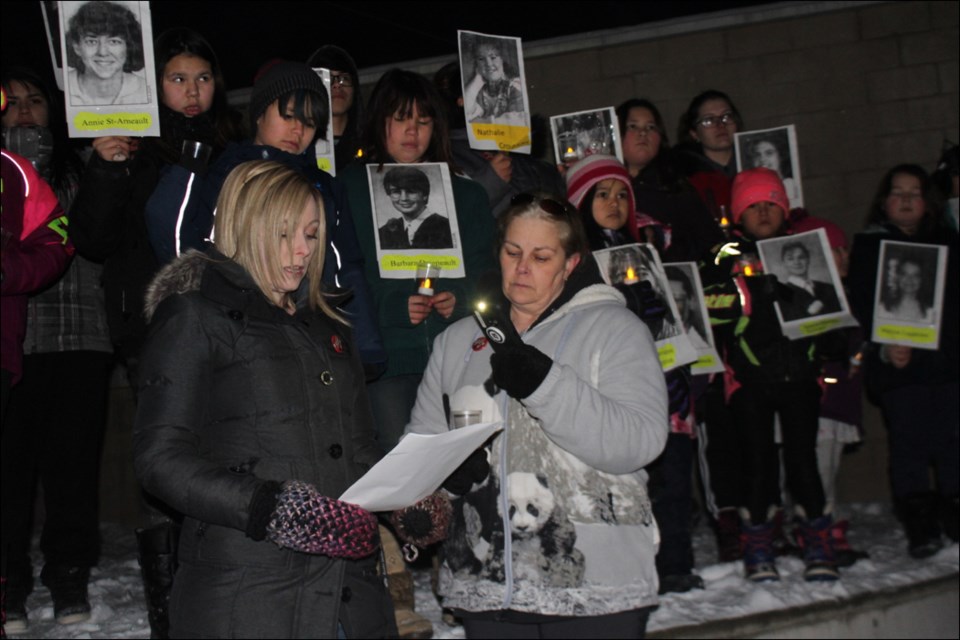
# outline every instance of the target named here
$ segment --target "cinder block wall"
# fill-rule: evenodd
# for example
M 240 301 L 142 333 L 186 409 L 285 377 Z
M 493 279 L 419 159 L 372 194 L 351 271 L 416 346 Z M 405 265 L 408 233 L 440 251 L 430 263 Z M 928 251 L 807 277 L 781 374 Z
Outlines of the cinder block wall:
M 630 97 L 647 97 L 657 104 L 667 121 L 671 140 L 675 142 L 678 119 L 694 94 L 711 87 L 729 93 L 744 116 L 748 130 L 796 123 L 804 188 L 808 206 L 812 213 L 834 219 L 850 233 L 860 229 L 867 205 L 883 171 L 900 162 L 916 162 L 932 170 L 944 139 L 958 140 L 958 76 L 960 3 L 952 2 L 841 3 L 842 9 L 833 9 L 834 3 L 793 3 L 726 14 L 727 26 L 714 26 L 719 20 L 704 21 L 703 30 L 621 44 L 599 43 L 590 49 L 526 58 L 526 68 L 533 110 L 547 115 L 617 104 Z M 647 26 L 635 29 L 640 36 Z M 695 30 L 696 21 L 686 21 Z
M 785 3 L 769 9 L 742 10 L 702 24 L 702 31 L 688 21 L 691 31 L 620 44 L 600 42 L 587 49 L 525 58 L 533 111 L 547 115 L 617 104 L 630 97 L 647 97 L 657 104 L 668 124 L 671 141 L 675 141 L 678 120 L 693 96 L 708 87 L 723 90 L 733 98 L 744 117 L 747 130 L 796 123 L 805 197 L 810 212 L 834 220 L 852 234 L 861 228 L 871 198 L 883 172 L 900 162 L 916 162 L 932 171 L 945 138 L 958 142 L 958 78 L 960 2 L 848 3 L 837 10 L 832 3 Z M 840 501 L 888 499 L 886 434 L 879 412 L 864 400 L 866 434 L 858 450 L 844 458 L 838 490 Z
M 915 162 L 932 171 L 945 139 L 959 142 L 960 106 L 958 99 L 960 2 L 786 2 L 524 44 L 524 59 L 532 111 L 545 116 L 615 105 L 631 97 L 645 97 L 657 104 L 666 120 L 671 142 L 675 142 L 678 119 L 693 96 L 709 87 L 725 91 L 736 101 L 749 129 L 796 124 L 806 205 L 813 214 L 832 219 L 851 234 L 862 228 L 870 200 L 884 171 L 901 162 Z M 886 434 L 878 410 L 864 400 L 866 437 L 856 452 L 844 457 L 838 491 L 840 500 L 888 500 Z M 399 64 L 430 76 L 453 56 Z M 363 70 L 364 96 L 387 67 Z

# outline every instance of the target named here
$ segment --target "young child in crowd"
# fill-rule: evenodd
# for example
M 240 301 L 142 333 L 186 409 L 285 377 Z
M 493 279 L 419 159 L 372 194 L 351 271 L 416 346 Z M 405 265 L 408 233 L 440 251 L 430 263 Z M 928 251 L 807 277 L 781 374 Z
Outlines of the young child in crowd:
M 779 479 L 780 467 L 774 435 L 775 416 L 780 415 L 786 483 L 796 503 L 804 549 L 806 581 L 831 581 L 839 578 L 830 537 L 832 524 L 817 466 L 816 449 L 820 395 L 815 339 L 788 340 L 781 332 L 774 303 L 787 297 L 789 290 L 778 283 L 774 276 L 761 274 L 756 242 L 786 234 L 785 217 L 790 206 L 782 182 L 773 170 L 758 168 L 740 172 L 733 184 L 731 204 L 735 223 L 741 228 L 737 242 L 726 244 L 718 255 L 702 267 L 702 274 L 711 320 L 726 361 L 725 392 L 735 426 L 731 435 L 739 443 L 742 475 L 741 487 L 742 550 L 747 579 L 755 582 L 779 580 L 774 551 L 774 517 L 779 501 Z
M 691 536 L 693 436 L 693 419 L 689 399 L 689 367 L 682 367 L 666 373 L 670 402 L 670 418 L 671 430 L 664 453 L 647 468 L 650 478 L 650 490 L 654 514 L 661 531 L 661 541 L 656 561 L 660 584 L 660 593 L 683 592 L 703 587 L 702 577 L 692 573 L 694 562 Z M 636 243 L 643 231 L 657 226 L 653 219 L 635 211 L 634 195 L 627 169 L 612 156 L 592 155 L 573 165 L 566 174 L 569 201 L 579 209 L 591 250 L 595 250 Z M 647 282 L 632 286 L 621 284 L 617 287 L 628 298 L 628 306 L 637 313 L 656 337 L 668 307 Z

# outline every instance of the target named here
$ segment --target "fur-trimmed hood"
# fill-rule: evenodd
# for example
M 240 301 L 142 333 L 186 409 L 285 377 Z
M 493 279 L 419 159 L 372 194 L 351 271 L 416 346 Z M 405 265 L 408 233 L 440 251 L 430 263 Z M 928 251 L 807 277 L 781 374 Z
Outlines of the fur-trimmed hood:
M 204 274 L 209 266 L 214 263 L 216 259 L 198 250 L 189 250 L 179 257 L 161 269 L 150 283 L 145 293 L 144 306 L 144 312 L 147 322 L 151 321 L 160 303 L 167 298 L 176 294 L 182 294 L 200 289 Z M 217 253 L 224 261 L 228 259 Z

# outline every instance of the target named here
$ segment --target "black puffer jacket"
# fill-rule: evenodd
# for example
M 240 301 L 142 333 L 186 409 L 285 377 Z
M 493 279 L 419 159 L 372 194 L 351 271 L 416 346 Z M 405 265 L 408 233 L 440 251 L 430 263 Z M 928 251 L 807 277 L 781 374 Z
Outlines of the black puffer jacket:
M 335 637 L 339 618 L 349 637 L 380 637 L 394 633 L 392 607 L 375 570 L 375 558 L 357 562 L 307 555 L 280 548 L 268 541 L 254 541 L 246 535 L 252 496 L 265 481 L 301 480 L 313 484 L 324 495 L 337 497 L 383 454 L 376 448 L 360 360 L 348 329 L 303 305 L 291 316 L 269 302 L 243 268 L 212 250 L 206 254 L 189 252 L 162 270 L 147 292 L 147 316 L 152 319 L 141 361 L 138 410 L 134 433 L 135 468 L 144 488 L 186 515 L 180 546 L 180 564 L 171 601 L 171 633 L 185 637 Z

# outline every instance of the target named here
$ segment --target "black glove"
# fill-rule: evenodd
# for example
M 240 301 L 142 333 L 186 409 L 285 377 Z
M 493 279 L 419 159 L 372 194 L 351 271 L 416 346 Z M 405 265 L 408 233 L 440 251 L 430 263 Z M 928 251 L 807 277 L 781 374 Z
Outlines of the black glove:
M 453 511 L 450 501 L 442 492 L 436 492 L 413 505 L 392 512 L 389 519 L 399 537 L 405 542 L 423 548 L 445 539 Z
M 668 309 L 665 299 L 655 291 L 649 281 L 642 281 L 630 285 L 622 283 L 615 286 L 626 298 L 628 308 L 646 324 L 654 336 L 658 335 L 660 327 Z
M 463 462 L 443 483 L 442 487 L 453 494 L 462 496 L 469 492 L 473 485 L 482 483 L 489 474 L 490 466 L 485 447 L 480 447 Z
M 512 397 L 518 399 L 528 398 L 542 383 L 546 377 L 553 363 L 552 359 L 534 347 L 521 342 L 517 345 L 511 342 L 495 346 L 490 361 L 492 369 L 492 379 L 496 386 L 505 391 Z

